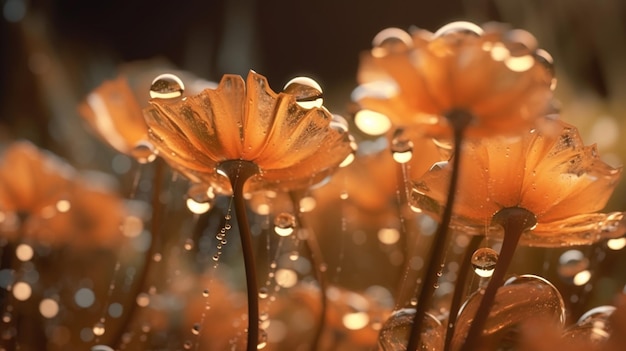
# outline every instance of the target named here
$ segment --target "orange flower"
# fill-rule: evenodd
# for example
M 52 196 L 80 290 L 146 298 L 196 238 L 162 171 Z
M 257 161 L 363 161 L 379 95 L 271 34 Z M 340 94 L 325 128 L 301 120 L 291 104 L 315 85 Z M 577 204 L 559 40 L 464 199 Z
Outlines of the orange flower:
M 155 62 L 140 62 L 125 65 L 120 68 L 120 73 L 116 78 L 106 81 L 87 95 L 85 99 L 79 106 L 78 111 L 96 134 L 119 152 L 133 156 L 143 163 L 151 161 L 156 157 L 153 153 L 152 146 L 148 141 L 148 128 L 143 116 L 142 109 L 148 106 L 151 88 L 155 76 L 162 74 L 162 76 L 171 77 L 171 73 L 162 72 L 172 72 L 193 84 L 188 84 L 191 94 L 195 94 L 207 87 L 213 87 L 215 83 L 203 81 L 194 77 L 189 73 L 177 71 Z M 181 81 L 179 88 L 182 95 L 185 88 Z
M 361 56 L 358 78 L 361 85 L 354 91 L 353 98 L 364 109 L 362 122 L 358 113 L 355 117 L 358 126 L 360 122 L 367 124 L 380 119 L 390 127 L 389 121 L 384 122 L 384 116 L 388 117 L 392 124 L 407 127 L 418 125 L 424 127 L 425 134 L 436 137 L 449 136 L 449 119 L 455 111 L 462 111 L 472 114 L 468 135 L 475 136 L 515 132 L 529 126 L 545 112 L 554 87 L 549 54 L 537 49 L 535 40 L 529 33 L 519 30 L 507 31 L 500 25 L 489 25 L 482 28 L 469 22 L 454 22 L 443 27 L 434 34 L 424 30 L 417 30 L 410 34 L 396 28 L 388 28 L 374 37 L 374 48 Z M 372 117 L 369 111 L 380 113 Z
M 5 151 L 0 161 L 0 235 L 13 239 L 29 238 L 44 244 L 67 244 L 81 247 L 90 246 L 113 246 L 121 240 L 120 229 L 125 211 L 121 199 L 102 186 L 102 180 L 93 177 L 79 176 L 73 168 L 55 156 L 39 150 L 31 142 L 21 141 L 13 144 Z
M 481 229 L 488 227 L 493 215 L 503 208 L 520 207 L 532 212 L 537 218 L 537 226 L 523 235 L 520 242 L 533 246 L 555 246 L 588 244 L 606 237 L 614 237 L 623 234 L 622 213 L 600 214 L 595 212 L 603 208 L 611 195 L 621 175 L 621 168 L 615 169 L 600 160 L 595 145 L 584 146 L 576 128 L 561 121 L 552 121 L 544 131 L 532 130 L 519 138 L 494 137 L 470 142 L 465 146 L 461 163 L 459 186 L 454 211 L 457 221 L 466 230 L 482 233 Z M 446 163 L 437 165 L 415 184 L 412 195 L 412 205 L 416 208 L 438 211 L 438 205 L 446 199 L 451 166 Z M 492 227 L 491 235 L 498 235 Z
M 305 187 L 316 183 L 329 174 L 353 152 L 348 134 L 341 128 L 333 128 L 333 116 L 321 104 L 321 90 L 303 83 L 295 82 L 287 86 L 284 92 L 276 93 L 270 89 L 265 77 L 251 71 L 245 81 L 238 75 L 225 75 L 216 89 L 207 89 L 197 95 L 181 99 L 151 99 L 151 107 L 143 111 L 150 130 L 150 136 L 161 156 L 193 181 L 200 181 L 210 184 L 219 184 L 227 193 L 231 188 L 217 170 L 222 161 L 243 160 L 253 162 L 260 171 L 246 183 L 248 191 L 259 189 L 291 189 Z

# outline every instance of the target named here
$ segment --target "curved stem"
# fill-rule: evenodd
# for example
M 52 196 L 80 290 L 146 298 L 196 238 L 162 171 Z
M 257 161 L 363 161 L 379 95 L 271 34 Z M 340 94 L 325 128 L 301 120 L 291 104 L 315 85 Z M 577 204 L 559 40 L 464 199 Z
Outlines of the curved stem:
M 466 111 L 460 110 L 454 110 L 445 115 L 452 126 L 453 132 L 454 143 L 452 172 L 451 176 L 446 204 L 444 208 L 440 223 L 437 229 L 431 250 L 432 253 L 427 266 L 421 290 L 417 297 L 417 304 L 413 322 L 409 335 L 409 340 L 407 346 L 407 351 L 416 351 L 420 343 L 422 326 L 426 312 L 430 305 L 430 302 L 435 290 L 435 285 L 438 279 L 437 273 L 441 268 L 445 246 L 447 239 L 447 234 L 452 215 L 452 211 L 455 199 L 461 158 L 461 148 L 465 129 L 472 119 L 472 115 Z
M 315 276 L 320 286 L 321 296 L 320 294 L 321 310 L 319 317 L 319 324 L 316 330 L 312 341 L 311 350 L 318 350 L 325 324 L 327 315 L 327 308 L 328 304 L 326 292 L 327 292 L 328 283 L 325 275 L 320 268 L 324 261 L 319 243 L 314 233 L 310 232 L 305 241 L 306 246 L 310 254 Z M 289 192 L 295 210 L 298 207 L 298 197 L 295 192 Z M 296 210 L 298 214 L 298 221 L 302 224 L 303 220 L 299 210 Z
M 504 233 L 504 238 L 496 267 L 484 293 L 469 330 L 461 351 L 467 351 L 476 350 L 486 322 L 495 298 L 498 288 L 501 286 L 508 268 L 512 261 L 513 255 L 523 232 L 533 227 L 537 223 L 535 215 L 528 210 L 518 207 L 503 208 L 495 214 L 493 218 L 493 222 L 502 226 Z
M 233 198 L 242 247 L 246 277 L 248 308 L 248 326 L 247 349 L 249 351 L 257 350 L 257 346 L 259 342 L 259 308 L 257 278 L 253 248 L 252 238 L 243 191 L 244 185 L 247 180 L 259 172 L 258 167 L 252 162 L 241 160 L 232 160 L 223 162 L 219 165 L 218 170 L 223 173 L 229 178 L 233 192 Z
M 465 251 L 456 282 L 449 313 L 447 329 L 445 336 L 444 351 L 448 351 L 449 350 L 456 326 L 456 321 L 458 316 L 458 312 L 460 308 L 465 291 L 467 278 L 468 277 L 471 265 L 471 261 L 474 251 L 476 251 L 484 237 L 475 235 L 471 237 L 471 239 Z
M 160 237 L 159 232 L 161 216 L 161 209 L 160 194 L 163 182 L 163 178 L 165 171 L 165 162 L 158 157 L 154 162 L 155 167 L 152 185 L 152 196 L 151 201 L 152 213 L 150 229 L 151 237 L 150 245 L 146 253 L 144 265 L 140 272 L 135 285 L 135 291 L 128 295 L 134 299 L 127 306 L 129 307 L 125 311 L 125 316 L 111 340 L 113 341 L 110 345 L 123 345 L 122 339 L 127 328 L 131 322 L 137 305 L 134 300 L 146 287 L 154 256 L 158 247 L 160 247 Z

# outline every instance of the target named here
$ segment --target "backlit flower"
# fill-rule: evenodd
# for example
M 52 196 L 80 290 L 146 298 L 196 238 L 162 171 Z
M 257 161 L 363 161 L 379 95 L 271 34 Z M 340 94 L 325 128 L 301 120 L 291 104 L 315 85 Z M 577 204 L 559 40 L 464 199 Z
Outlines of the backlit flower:
M 124 206 L 121 199 L 104 186 L 99 178 L 93 176 L 79 175 L 74 169 L 54 155 L 41 151 L 30 142 L 20 141 L 13 144 L 6 149 L 0 160 L 0 235 L 12 239 L 29 239 L 40 243 L 53 245 L 90 246 L 103 247 L 118 244 L 121 238 L 120 226 L 123 222 Z
M 144 111 L 150 130 L 150 137 L 162 157 L 192 180 L 221 185 L 225 189 L 230 188 L 222 176 L 217 173 L 217 169 L 223 162 L 237 160 L 249 161 L 258 167 L 258 172 L 246 184 L 249 191 L 261 188 L 268 189 L 290 189 L 308 186 L 320 181 L 344 161 L 353 152 L 347 132 L 341 128 L 334 128 L 333 117 L 321 104 L 321 89 L 298 81 L 288 84 L 284 92 L 276 93 L 270 89 L 265 77 L 251 71 L 245 81 L 238 75 L 225 75 L 216 89 L 206 89 L 199 94 L 182 99 L 151 99 L 151 106 Z
M 588 244 L 605 237 L 616 237 L 624 233 L 622 212 L 609 214 L 595 213 L 603 208 L 611 195 L 621 174 L 621 169 L 615 169 L 600 160 L 595 145 L 584 146 L 576 128 L 563 122 L 555 121 L 544 131 L 532 130 L 518 138 L 495 137 L 469 142 L 463 150 L 457 199 L 454 205 L 456 224 L 470 231 L 474 228 L 478 233 L 489 226 L 493 215 L 503 208 L 522 207 L 536 216 L 538 222 L 535 228 L 525 233 L 520 240 L 523 244 L 535 246 L 554 246 Z M 438 213 L 438 204 L 444 203 L 452 165 L 446 163 L 436 165 L 423 177 L 415 182 L 412 197 L 412 205 L 418 210 L 433 210 Z M 492 228 L 491 235 L 496 235 L 496 229 Z
M 423 127 L 426 134 L 432 136 L 449 136 L 449 123 L 455 111 L 463 111 L 472 115 L 468 134 L 475 136 L 515 132 L 531 125 L 533 121 L 544 113 L 552 94 L 554 80 L 550 65 L 552 59 L 544 51 L 536 49 L 535 39 L 527 32 L 520 30 L 505 30 L 504 26 L 492 24 L 482 27 L 466 22 L 454 22 L 443 27 L 434 34 L 424 30 L 415 30 L 411 34 L 396 28 L 385 29 L 373 39 L 374 48 L 361 56 L 358 78 L 360 85 L 353 93 L 353 99 L 364 109 L 355 116 L 355 123 L 370 126 L 380 124 L 389 128 L 392 124 L 407 127 L 417 125 Z
M 156 62 L 139 62 L 122 66 L 119 75 L 115 78 L 104 82 L 86 96 L 84 100 L 79 106 L 78 111 L 96 134 L 119 152 L 135 157 L 141 163 L 149 162 L 155 158 L 151 145 L 148 141 L 148 128 L 143 116 L 142 109 L 148 106 L 151 90 L 159 80 L 171 77 L 179 77 L 187 82 L 187 88 L 180 82 L 178 87 L 179 94 L 183 94 L 186 88 L 189 93 L 195 94 L 208 87 L 214 87 L 215 83 L 197 79 L 188 73 L 175 70 Z

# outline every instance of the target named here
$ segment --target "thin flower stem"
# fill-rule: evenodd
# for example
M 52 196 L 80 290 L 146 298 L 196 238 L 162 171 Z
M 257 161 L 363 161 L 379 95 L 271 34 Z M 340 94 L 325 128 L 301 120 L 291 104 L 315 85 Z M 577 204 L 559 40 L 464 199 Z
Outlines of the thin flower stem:
M 456 282 L 449 313 L 447 329 L 445 336 L 444 351 L 448 351 L 449 350 L 456 326 L 456 321 L 458 316 L 458 312 L 460 308 L 466 288 L 467 277 L 470 275 L 471 259 L 475 250 L 477 250 L 484 237 L 483 236 L 473 235 L 465 251 L 459 271 L 458 277 Z
M 503 208 L 495 214 L 493 218 L 493 222 L 502 226 L 504 233 L 504 238 L 496 267 L 484 293 L 471 325 L 464 343 L 461 348 L 461 351 L 467 351 L 476 350 L 480 342 L 480 338 L 495 298 L 498 288 L 502 285 L 506 273 L 509 266 L 512 261 L 513 255 L 523 232 L 533 227 L 537 222 L 534 214 L 523 208 L 517 207 Z
M 426 312 L 430 305 L 431 300 L 435 290 L 438 277 L 437 273 L 441 268 L 447 240 L 448 229 L 452 216 L 452 211 L 455 199 L 460 165 L 462 144 L 464 131 L 472 119 L 472 115 L 466 111 L 460 110 L 454 110 L 445 115 L 452 126 L 454 142 L 452 172 L 448 191 L 448 195 L 439 226 L 438 226 L 431 249 L 432 254 L 429 260 L 420 292 L 417 297 L 417 304 L 413 322 L 409 335 L 409 340 L 407 346 L 407 351 L 416 351 L 420 343 L 422 326 Z
M 252 162 L 241 160 L 233 160 L 224 162 L 219 166 L 219 170 L 227 175 L 230 181 L 232 187 L 235 212 L 241 240 L 246 278 L 248 307 L 248 326 L 247 351 L 255 351 L 259 342 L 259 309 L 257 277 L 251 231 L 247 215 L 247 210 L 243 192 L 245 182 L 251 177 L 259 173 L 258 167 Z
M 135 291 L 129 295 L 133 300 L 129 303 L 122 321 L 113 336 L 111 345 L 122 345 L 124 333 L 130 324 L 134 316 L 137 305 L 134 300 L 146 287 L 153 260 L 153 257 L 158 247 L 160 247 L 160 237 L 159 233 L 161 216 L 161 209 L 160 194 L 163 182 L 163 177 L 166 169 L 164 161 L 158 157 L 154 162 L 155 167 L 154 172 L 154 176 L 152 184 L 152 197 L 151 202 L 152 210 L 152 214 L 150 227 L 151 237 L 150 245 L 146 253 L 144 265 L 140 272 L 135 285 Z
M 314 268 L 315 277 L 320 286 L 321 296 L 320 294 L 321 311 L 319 316 L 319 323 L 314 335 L 311 346 L 311 350 L 318 350 L 321 338 L 326 321 L 328 304 L 326 292 L 327 292 L 328 283 L 325 275 L 320 268 L 323 263 L 324 265 L 324 260 L 320 246 L 314 233 L 310 232 L 305 241 L 305 244 L 311 256 L 311 262 Z M 300 212 L 298 208 L 298 203 L 297 199 L 301 198 L 293 191 L 289 193 L 295 210 L 297 214 L 298 221 L 303 225 L 303 220 Z

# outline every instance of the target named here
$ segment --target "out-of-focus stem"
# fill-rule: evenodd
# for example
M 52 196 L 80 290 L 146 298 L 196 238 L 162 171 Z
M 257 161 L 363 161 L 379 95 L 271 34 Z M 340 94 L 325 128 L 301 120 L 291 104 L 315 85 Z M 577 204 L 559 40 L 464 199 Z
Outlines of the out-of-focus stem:
M 461 150 L 464 131 L 472 119 L 472 115 L 468 112 L 463 110 L 454 110 L 445 115 L 447 119 L 450 123 L 453 130 L 453 142 L 454 142 L 452 171 L 446 203 L 433 243 L 431 250 L 431 255 L 424 276 L 423 283 L 417 298 L 417 303 L 416 310 L 407 346 L 407 351 L 416 351 L 420 343 L 422 326 L 425 314 L 430 305 L 431 300 L 434 293 L 438 277 L 437 273 L 441 268 L 447 240 L 448 228 L 452 217 L 452 213 L 457 187 L 461 156 Z

